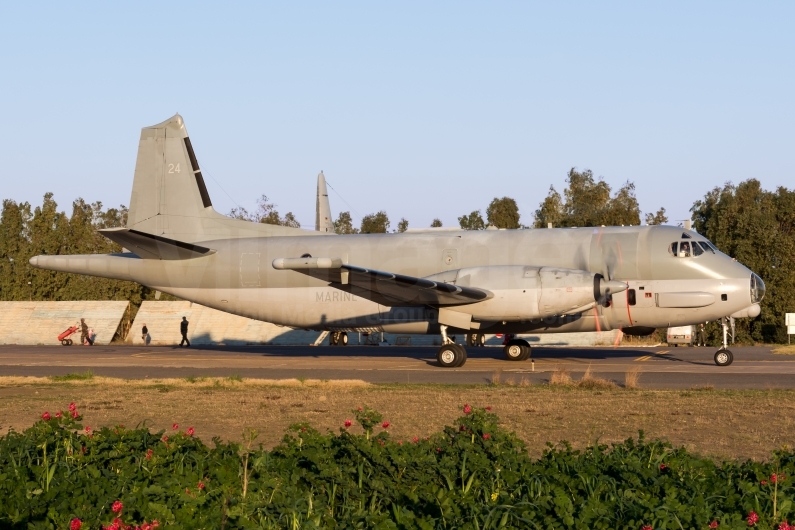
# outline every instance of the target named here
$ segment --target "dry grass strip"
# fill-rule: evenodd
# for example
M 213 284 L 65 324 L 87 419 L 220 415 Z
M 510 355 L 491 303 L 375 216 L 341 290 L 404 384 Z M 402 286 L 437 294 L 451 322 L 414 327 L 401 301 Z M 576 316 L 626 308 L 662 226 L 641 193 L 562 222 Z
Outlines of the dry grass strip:
M 156 430 L 170 430 L 172 423 L 195 427 L 197 434 L 209 442 L 215 435 L 226 440 L 239 440 L 246 427 L 259 431 L 259 441 L 269 448 L 279 442 L 290 424 L 306 421 L 321 431 L 337 431 L 355 408 L 366 404 L 382 412 L 391 423 L 394 440 L 426 436 L 457 420 L 464 402 L 476 407 L 492 406 L 505 428 L 514 431 L 527 443 L 531 455 L 540 456 L 547 442 L 569 441 L 577 448 L 594 442 L 613 443 L 635 435 L 641 428 L 649 438 L 662 438 L 715 458 L 767 458 L 772 450 L 795 445 L 795 390 L 756 390 L 728 391 L 712 389 L 670 390 L 623 389 L 614 383 L 603 385 L 591 375 L 573 383 L 567 371 L 559 370 L 551 378 L 568 384 L 527 385 L 518 380 L 512 385 L 376 385 L 353 381 L 269 381 L 234 378 L 130 380 L 95 377 L 88 380 L 54 382 L 48 378 L 0 378 L 0 431 L 26 429 L 46 410 L 53 413 L 76 401 L 85 423 L 93 428 L 121 423 L 131 427 L 142 423 Z

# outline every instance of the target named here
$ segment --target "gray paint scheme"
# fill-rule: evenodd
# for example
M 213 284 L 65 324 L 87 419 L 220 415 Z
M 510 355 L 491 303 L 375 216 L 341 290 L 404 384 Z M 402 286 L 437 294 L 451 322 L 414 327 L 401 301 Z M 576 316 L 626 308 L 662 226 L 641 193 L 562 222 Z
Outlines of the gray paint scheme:
M 296 328 L 339 331 L 385 331 L 397 333 L 439 333 L 439 323 L 467 331 L 532 333 L 654 328 L 692 324 L 728 316 L 757 316 L 763 283 L 752 300 L 751 270 L 720 252 L 709 251 L 695 257 L 676 257 L 667 250 L 673 241 L 707 242 L 696 232 L 665 226 L 514 230 L 452 231 L 343 235 L 247 222 L 226 217 L 214 211 L 201 187 L 182 118 L 178 114 L 165 122 L 142 129 L 127 228 L 101 231 L 133 252 L 111 255 L 36 256 L 30 263 L 39 268 L 135 281 L 183 299 L 239 315 Z M 329 205 L 321 172 L 318 178 L 318 216 Z
M 318 174 L 317 188 L 316 211 L 315 231 L 325 233 L 334 233 L 334 228 L 330 206 L 325 178 L 322 171 Z

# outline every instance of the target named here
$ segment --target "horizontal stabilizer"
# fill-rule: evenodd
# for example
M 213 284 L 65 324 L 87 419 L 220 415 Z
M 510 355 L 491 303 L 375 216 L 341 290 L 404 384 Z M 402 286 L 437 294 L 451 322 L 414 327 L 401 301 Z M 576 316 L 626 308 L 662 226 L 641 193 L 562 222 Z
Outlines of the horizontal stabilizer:
M 178 260 L 197 258 L 214 254 L 214 250 L 201 246 L 183 242 L 127 228 L 100 229 L 99 231 L 102 235 L 126 248 L 143 259 Z
M 434 280 L 369 269 L 342 263 L 341 258 L 279 258 L 273 261 L 273 267 L 278 270 L 291 270 L 329 281 L 333 284 L 350 285 L 374 294 L 376 299 L 384 298 L 403 303 L 429 305 L 458 305 L 469 304 L 488 299 L 493 296 L 491 292 L 477 288 L 459 286 Z M 337 274 L 329 274 L 333 269 Z

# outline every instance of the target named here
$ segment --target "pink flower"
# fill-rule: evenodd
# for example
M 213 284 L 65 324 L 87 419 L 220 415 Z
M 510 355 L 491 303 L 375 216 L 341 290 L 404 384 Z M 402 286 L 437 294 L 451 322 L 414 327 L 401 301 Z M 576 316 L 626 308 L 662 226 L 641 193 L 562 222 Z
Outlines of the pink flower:
M 747 518 L 747 522 L 749 526 L 753 526 L 754 525 L 759 521 L 759 517 L 756 512 L 752 511 L 748 514 Z
M 384 421 L 381 426 L 385 429 L 389 428 L 391 424 L 387 421 Z
M 50 413 L 46 411 L 42 414 L 41 418 L 46 421 L 50 420 L 51 418 Z
M 491 437 L 492 436 L 488 433 L 484 433 L 482 436 L 484 440 L 489 440 Z
M 90 434 L 91 432 L 91 428 L 90 426 L 86 426 L 85 429 L 86 434 Z
M 764 486 L 765 485 L 767 485 L 767 480 L 762 480 L 761 479 L 760 484 Z
M 175 422 L 172 426 L 173 431 L 174 430 L 177 430 L 179 427 L 180 426 L 176 423 Z
M 346 419 L 344 422 L 344 426 L 346 429 L 352 426 L 352 422 L 350 419 Z
M 82 523 L 80 519 L 79 518 L 75 518 L 71 520 L 70 525 L 70 530 L 78 530 L 82 527 Z
M 112 511 L 115 513 L 119 513 L 121 512 L 123 508 L 123 504 L 121 501 L 117 500 L 113 503 L 112 507 Z
M 71 412 L 75 412 L 76 410 L 76 405 L 73 401 L 72 403 L 70 403 L 69 407 L 68 407 Z
M 471 405 L 465 404 L 463 408 L 463 412 L 466 414 L 470 414 L 472 410 L 470 406 Z
M 789 525 L 787 520 L 784 520 L 783 522 L 779 524 L 778 529 L 779 530 L 791 530 L 792 527 Z
M 205 489 L 205 484 L 201 481 L 197 484 L 198 489 L 202 490 Z
M 189 427 L 186 432 L 187 435 L 189 436 L 193 436 L 195 432 L 195 431 L 193 427 Z
M 56 418 L 61 418 L 62 416 L 62 412 L 60 411 L 56 413 Z
M 77 419 L 79 415 L 77 411 L 75 410 L 71 412 L 73 413 L 71 414 L 73 419 Z
M 709 528 L 711 529 L 715 529 L 718 528 L 719 524 L 718 521 L 714 520 L 709 524 Z

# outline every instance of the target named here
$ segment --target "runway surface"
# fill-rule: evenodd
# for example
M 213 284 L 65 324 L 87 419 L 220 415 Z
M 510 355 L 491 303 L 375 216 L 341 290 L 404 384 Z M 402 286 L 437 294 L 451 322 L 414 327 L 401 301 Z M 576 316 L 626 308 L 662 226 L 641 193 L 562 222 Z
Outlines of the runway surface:
M 376 383 L 417 383 L 472 384 L 519 382 L 523 379 L 530 383 L 548 382 L 554 370 L 565 369 L 576 379 L 589 368 L 596 375 L 623 384 L 626 373 L 633 369 L 641 369 L 640 386 L 646 388 L 688 388 L 709 385 L 719 388 L 749 389 L 795 388 L 795 356 L 773 354 L 770 347 L 733 347 L 734 363 L 728 367 L 718 367 L 713 363 L 714 348 L 681 348 L 663 347 L 641 348 L 551 348 L 533 347 L 532 361 L 515 362 L 504 360 L 501 347 L 468 348 L 468 360 L 462 368 L 442 369 L 435 364 L 436 347 L 376 347 L 354 346 L 339 347 L 271 346 L 218 347 L 196 346 L 189 348 L 112 345 L 91 347 L 79 346 L 0 346 L 0 375 L 47 376 L 91 371 L 96 375 L 135 379 L 231 376 L 272 379 L 302 378 L 311 379 L 356 379 Z

